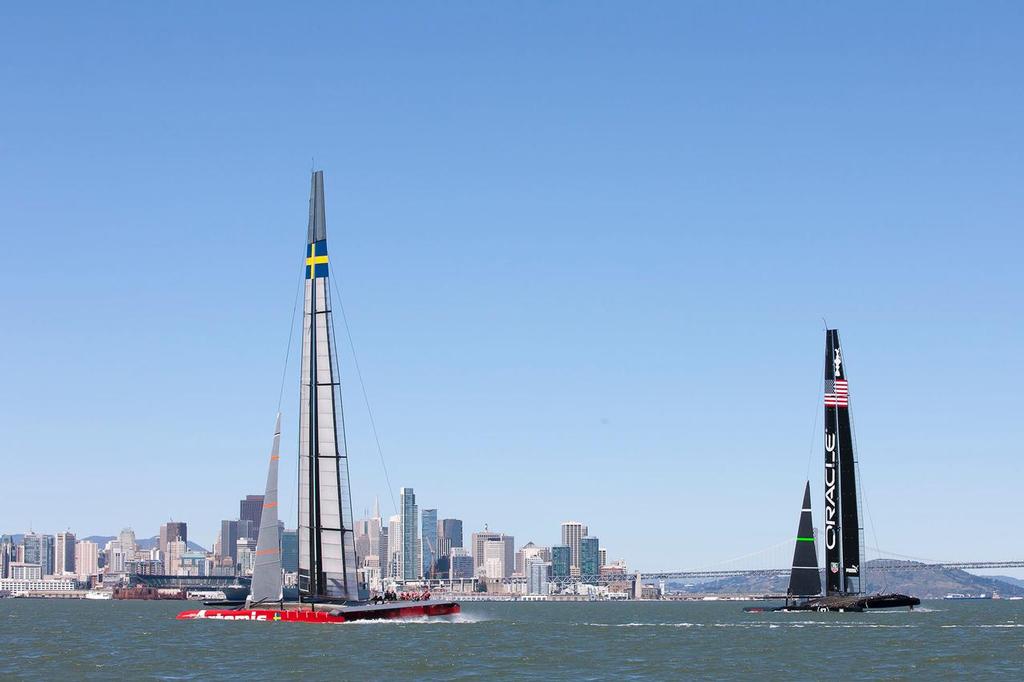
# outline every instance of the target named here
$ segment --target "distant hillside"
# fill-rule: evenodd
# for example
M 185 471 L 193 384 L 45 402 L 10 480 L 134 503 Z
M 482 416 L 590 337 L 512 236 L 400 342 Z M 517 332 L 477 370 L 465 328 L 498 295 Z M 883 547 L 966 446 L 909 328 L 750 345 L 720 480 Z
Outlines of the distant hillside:
M 870 561 L 866 563 L 867 592 L 898 592 L 925 598 L 940 598 L 950 593 L 975 594 L 995 592 L 1001 596 L 1024 596 L 1024 582 L 1001 577 L 978 576 L 962 570 L 942 569 L 889 568 L 883 571 L 871 570 L 873 566 L 877 569 L 880 563 L 888 565 L 911 565 L 918 562 L 895 562 L 887 561 Z M 686 587 L 680 583 L 672 583 L 672 588 L 682 592 L 722 594 L 785 594 L 789 580 L 787 575 L 774 578 L 748 577 L 736 577 L 699 583 Z
M 153 537 L 137 539 L 136 542 L 140 549 L 147 550 L 157 546 L 159 539 L 158 535 Z M 102 548 L 107 542 L 117 539 L 117 536 L 96 536 L 95 535 L 76 539 L 81 540 L 86 540 L 94 542 Z M 189 551 L 208 552 L 205 548 L 191 541 L 187 541 L 187 546 Z M 24 534 L 11 534 L 15 544 L 20 544 L 23 540 Z

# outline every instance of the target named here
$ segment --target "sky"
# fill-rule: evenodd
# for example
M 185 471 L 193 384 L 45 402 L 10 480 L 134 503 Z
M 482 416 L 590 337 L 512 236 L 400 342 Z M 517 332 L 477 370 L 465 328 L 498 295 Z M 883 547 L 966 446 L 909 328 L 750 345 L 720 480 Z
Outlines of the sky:
M 1018 3 L 880 2 L 841 7 L 806 2 L 312 3 L 194 3 L 9 4 L 0 23 L 0 370 L 1 530 L 114 534 L 129 524 L 144 538 L 169 519 L 188 521 L 190 538 L 209 547 L 244 495 L 261 492 L 283 375 L 282 516 L 293 526 L 298 379 L 295 352 L 285 363 L 306 228 L 310 168 L 324 169 L 332 265 L 391 483 L 389 490 L 347 338 L 339 338 L 356 514 L 379 498 L 387 516 L 402 485 L 415 488 L 420 506 L 465 521 L 466 535 L 485 526 L 540 544 L 558 543 L 561 521 L 582 520 L 613 558 L 645 570 L 699 569 L 792 540 L 805 479 L 811 478 L 817 522 L 822 510 L 821 385 L 824 325 L 840 329 L 845 350 L 871 548 L 922 559 L 1022 560 L 1019 389 L 1022 378 L 1024 114 L 1024 7 Z

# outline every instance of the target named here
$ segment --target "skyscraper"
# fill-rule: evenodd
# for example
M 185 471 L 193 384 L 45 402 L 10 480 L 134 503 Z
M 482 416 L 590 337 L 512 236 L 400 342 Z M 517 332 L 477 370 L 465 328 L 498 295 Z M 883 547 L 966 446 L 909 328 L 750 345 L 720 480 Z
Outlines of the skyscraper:
M 580 539 L 580 571 L 581 575 L 591 577 L 598 576 L 600 571 L 599 554 L 599 540 L 595 537 L 587 536 Z
M 238 561 L 237 548 L 237 540 L 239 539 L 238 526 L 238 521 L 234 520 L 222 520 L 221 524 L 220 539 L 220 543 L 221 559 L 230 558 L 230 565 L 233 567 L 237 566 Z
M 74 559 L 75 563 L 74 572 L 79 580 L 84 581 L 99 573 L 99 547 L 95 542 L 84 540 L 75 543 L 75 555 Z
M 247 534 L 239 536 L 241 537 L 256 540 L 259 531 L 264 501 L 264 495 L 247 495 L 239 504 L 240 511 L 239 516 L 239 521 L 249 521 L 248 528 L 240 524 L 239 531 Z
M 552 566 L 552 577 L 557 579 L 570 577 L 571 568 L 571 548 L 567 545 L 556 545 L 551 548 Z
M 419 538 L 419 511 L 416 503 L 415 494 L 412 488 L 402 487 L 400 493 L 401 544 L 399 576 L 407 580 L 414 580 L 421 577 L 422 562 Z
M 435 573 L 438 551 L 437 522 L 437 509 L 426 509 L 421 512 L 422 567 L 421 572 L 423 577 L 434 577 Z
M 402 577 L 401 566 L 402 525 L 401 520 L 401 515 L 396 514 L 389 517 L 388 532 L 388 577 L 397 578 Z
M 124 556 L 125 561 L 135 560 L 137 552 L 137 545 L 136 536 L 131 527 L 122 529 L 118 537 Z
M 296 573 L 298 570 L 298 530 L 285 530 L 281 533 L 282 549 L 282 567 L 285 572 Z
M 450 539 L 450 547 L 463 547 L 463 524 L 461 520 L 452 518 L 443 519 L 438 522 L 438 529 L 439 537 Z
M 0 536 L 0 578 L 8 578 L 10 564 L 16 561 L 16 550 L 14 541 L 12 535 L 4 535 Z
M 168 543 L 173 541 L 180 540 L 187 543 L 187 524 L 184 522 L 178 522 L 170 521 L 160 526 L 159 544 L 160 544 L 161 559 L 166 556 Z
M 570 566 L 576 568 L 580 568 L 580 540 L 588 534 L 587 527 L 580 522 L 572 521 L 568 521 L 561 524 L 561 535 L 562 545 L 566 545 L 570 547 L 571 557 Z
M 74 534 L 69 532 L 64 532 L 56 534 L 55 541 L 55 561 L 54 574 L 58 575 L 71 574 L 75 572 L 75 551 L 76 539 Z
M 551 563 L 543 561 L 540 557 L 534 556 L 525 559 L 524 568 L 525 574 L 527 578 L 527 590 L 529 594 L 541 595 L 545 595 L 549 593 L 549 581 L 551 573 Z

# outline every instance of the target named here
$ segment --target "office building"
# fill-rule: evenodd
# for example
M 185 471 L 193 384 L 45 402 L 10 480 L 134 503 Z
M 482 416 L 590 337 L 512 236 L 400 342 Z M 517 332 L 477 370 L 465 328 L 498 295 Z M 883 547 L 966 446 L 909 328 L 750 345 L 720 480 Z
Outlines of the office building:
M 230 565 L 233 567 L 237 565 L 237 542 L 239 537 L 237 520 L 222 520 L 221 524 L 220 539 L 220 558 L 225 559 L 230 558 Z M 224 564 L 229 563 L 224 560 Z
M 17 549 L 12 536 L 7 534 L 0 536 L 0 578 L 8 578 L 10 564 L 17 560 Z
M 19 562 L 12 562 L 9 568 L 10 578 L 16 580 L 40 580 L 43 578 L 41 565 L 37 563 Z
M 99 546 L 93 541 L 82 540 L 75 543 L 75 567 L 74 571 L 78 580 L 85 581 L 98 574 L 100 570 L 99 563 Z
M 130 528 L 125 528 L 119 533 L 118 540 L 121 546 L 125 561 L 135 560 L 138 550 L 135 532 Z
M 76 539 L 74 534 L 69 532 L 58 533 L 55 537 L 55 547 L 54 574 L 60 576 L 68 574 L 74 574 L 75 570 L 75 551 Z
M 401 516 L 396 514 L 389 517 L 388 530 L 388 577 L 399 578 L 402 576 L 401 569 L 401 557 L 402 529 Z
M 298 530 L 284 530 L 281 535 L 282 549 L 282 567 L 285 572 L 297 573 L 298 569 Z
M 552 577 L 556 579 L 562 579 L 569 578 L 571 573 L 571 548 L 567 545 L 556 545 L 551 548 L 552 566 Z
M 510 577 L 506 570 L 506 543 L 501 536 L 488 539 L 483 544 L 484 548 L 483 553 L 483 571 L 478 573 L 479 576 L 491 579 L 501 579 Z
M 424 509 L 421 513 L 421 535 L 422 557 L 421 576 L 428 578 L 435 577 L 438 552 L 437 519 L 437 509 Z
M 602 568 L 607 565 L 607 550 L 604 548 L 599 548 L 599 564 Z
M 414 580 L 422 577 L 422 557 L 419 537 L 419 511 L 413 488 L 403 487 L 400 492 L 400 511 L 401 531 L 400 540 L 399 575 L 406 580 Z
M 531 556 L 525 560 L 524 569 L 527 579 L 527 590 L 528 594 L 539 595 L 544 595 L 548 594 L 550 590 L 549 585 L 552 564 L 543 560 L 536 556 Z
M 470 579 L 474 577 L 474 559 L 465 548 L 458 547 L 452 549 L 449 558 L 449 574 L 451 579 Z
M 166 556 L 168 549 L 168 543 L 179 540 L 187 543 L 187 524 L 184 522 L 178 522 L 171 521 L 161 525 L 159 536 L 159 547 L 161 554 L 161 558 Z
M 450 547 L 463 547 L 463 523 L 460 519 L 449 518 L 438 521 L 438 537 L 450 540 Z
M 580 564 L 580 540 L 588 534 L 587 527 L 580 522 L 572 521 L 568 521 L 561 524 L 561 544 L 570 547 L 571 558 L 570 567 L 579 569 Z
M 598 576 L 600 571 L 599 556 L 599 540 L 595 537 L 586 536 L 580 539 L 580 574 L 587 577 L 589 581 L 593 581 L 595 576 Z
M 187 550 L 186 542 L 183 540 L 170 540 L 167 544 L 167 549 L 163 556 L 164 569 L 167 575 L 181 575 L 181 558 Z
M 248 522 L 248 525 L 240 523 L 239 527 L 240 537 L 256 540 L 260 526 L 264 501 L 264 495 L 247 495 L 239 504 L 240 511 L 239 518 L 239 522 Z
M 485 543 L 494 540 L 499 540 L 505 544 L 504 553 L 504 559 L 505 563 L 502 572 L 504 576 L 511 576 L 515 569 L 514 537 L 502 533 L 485 530 L 486 531 L 473 533 L 471 537 L 471 542 L 474 561 L 474 572 L 478 573 L 483 570 L 485 561 L 484 552 Z

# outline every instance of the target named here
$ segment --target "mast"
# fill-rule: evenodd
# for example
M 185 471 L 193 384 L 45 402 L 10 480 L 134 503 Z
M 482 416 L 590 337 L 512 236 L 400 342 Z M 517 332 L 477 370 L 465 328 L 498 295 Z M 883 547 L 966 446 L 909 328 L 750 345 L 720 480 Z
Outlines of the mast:
M 812 519 L 810 481 L 806 483 L 795 546 L 788 596 L 814 596 L 820 594 L 822 585 L 817 562 L 817 556 Z
M 250 595 L 248 601 L 252 604 L 267 602 L 280 602 L 283 598 L 283 584 L 281 550 L 278 516 L 278 478 L 281 426 L 281 414 L 277 413 L 273 442 L 268 469 L 268 473 L 255 559 Z
M 826 331 L 825 386 L 824 394 L 825 486 L 826 594 L 855 594 L 861 591 L 860 529 L 857 496 L 856 466 L 849 407 L 849 391 L 838 331 L 832 328 Z
M 322 170 L 312 174 L 307 244 L 305 251 L 305 284 L 301 370 L 299 438 L 299 586 L 301 596 L 308 600 L 358 600 L 352 511 L 338 363 L 335 349 L 329 278 L 323 181 Z

